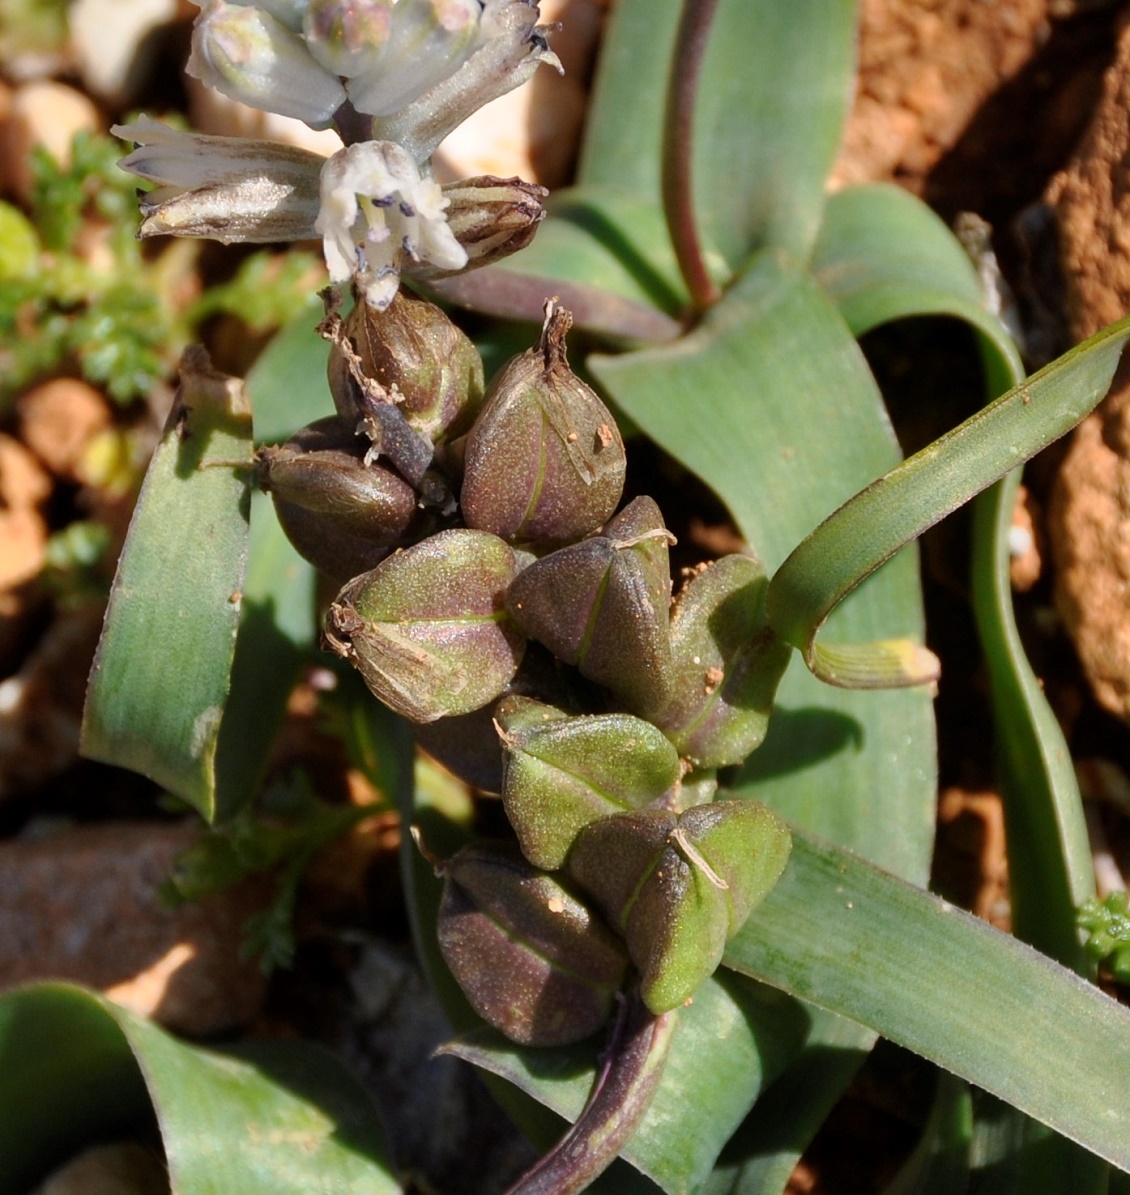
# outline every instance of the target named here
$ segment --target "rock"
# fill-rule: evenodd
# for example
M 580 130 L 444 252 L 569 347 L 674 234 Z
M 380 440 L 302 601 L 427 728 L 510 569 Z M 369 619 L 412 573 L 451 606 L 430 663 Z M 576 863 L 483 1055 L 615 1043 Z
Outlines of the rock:
M 56 1169 L 31 1195 L 165 1195 L 169 1190 L 168 1174 L 162 1159 L 155 1153 L 134 1142 L 118 1142 L 90 1147 Z
M 71 765 L 77 757 L 86 680 L 102 624 L 102 607 L 95 604 L 86 604 L 59 611 L 16 674 L 0 681 L 0 800 L 41 786 Z
M 1070 165 L 1053 179 L 1047 195 L 1058 222 L 1060 260 L 1065 284 L 1072 335 L 1081 341 L 1130 310 L 1130 126 L 1125 119 L 1130 100 L 1130 24 L 1121 34 L 1115 60 L 1105 75 L 1102 97 L 1090 126 Z
M 51 493 L 51 480 L 38 461 L 13 437 L 0 434 L 0 592 L 13 589 L 36 576 L 43 566 L 47 534 L 46 524 L 38 508 Z
M 0 843 L 0 990 L 43 978 L 68 979 L 103 991 L 117 1002 L 177 1032 L 193 1036 L 212 1035 L 248 1022 L 259 1010 L 267 982 L 257 964 L 239 957 L 246 919 L 263 906 L 260 887 L 246 883 L 173 910 L 164 907 L 159 890 L 178 856 L 196 840 L 200 831 L 190 823 L 171 824 L 118 822 L 59 831 L 37 840 L 20 839 Z
M 1118 376 L 1110 394 L 1076 431 L 1055 482 L 1049 508 L 1049 532 L 1056 569 L 1055 604 L 1074 643 L 1094 694 L 1104 708 L 1130 721 L 1130 386 Z M 1104 79 L 1103 95 L 1091 125 L 1070 166 L 1053 180 L 1047 195 L 1059 223 L 1060 260 L 1066 288 L 1072 337 L 1081 340 L 1124 315 L 1130 306 L 1130 133 L 1125 114 L 1130 102 L 1130 28 L 1121 34 L 1115 60 Z
M 1123 387 L 1079 426 L 1056 480 L 1049 509 L 1049 534 L 1056 566 L 1055 603 L 1074 644 L 1095 696 L 1104 708 L 1130 722 L 1130 387 Z
M 1018 592 L 1025 593 L 1034 587 L 1042 575 L 1046 545 L 1044 541 L 1042 512 L 1028 488 L 1022 485 L 1018 490 L 1009 535 L 1009 569 L 1012 588 Z
M 79 479 L 79 465 L 91 439 L 110 425 L 111 416 L 101 392 L 79 379 L 63 377 L 44 382 L 23 395 L 17 405 L 22 440 L 55 476 L 71 482 Z
M 0 127 L 0 189 L 11 189 L 22 202 L 28 202 L 32 185 L 30 154 L 33 147 L 44 146 L 55 160 L 63 164 L 69 161 L 71 142 L 74 134 L 82 130 L 93 131 L 103 128 L 105 123 L 92 101 L 80 92 L 64 84 L 52 81 L 37 81 L 20 86 L 12 95 L 6 118 Z
M 860 86 L 832 178 L 834 186 L 880 179 L 894 179 L 920 193 L 926 175 L 959 139 L 985 99 L 1026 64 L 1049 34 L 1048 0 L 1011 0 L 1006 4 L 986 3 L 982 0 L 941 0 L 909 4 L 902 0 L 863 0 L 860 12 Z
M 83 83 L 89 91 L 105 100 L 120 106 L 135 96 L 150 73 L 155 55 L 156 42 L 151 35 L 173 19 L 179 7 L 178 0 L 73 0 L 68 13 L 72 49 Z

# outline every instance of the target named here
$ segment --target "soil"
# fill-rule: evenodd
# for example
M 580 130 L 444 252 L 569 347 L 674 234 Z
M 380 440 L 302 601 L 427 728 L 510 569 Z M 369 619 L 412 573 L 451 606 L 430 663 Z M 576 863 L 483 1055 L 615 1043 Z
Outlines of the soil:
M 381 1112 L 400 1121 L 405 1166 L 423 1190 L 476 1192 L 461 1168 L 473 1141 L 489 1193 L 529 1162 L 529 1149 L 495 1113 L 467 1068 L 426 1062 L 446 1029 L 415 968 L 395 871 L 396 824 L 374 818 L 316 862 L 304 890 L 296 967 L 258 983 L 238 957 L 239 924 L 263 894 L 243 888 L 174 923 L 155 899 L 171 850 L 194 831 L 161 810 L 148 781 L 77 758 L 77 730 L 84 679 L 102 613 L 96 602 L 61 604 L 52 591 L 46 565 L 49 537 L 84 518 L 100 518 L 119 539 L 130 504 L 90 462 L 124 414 L 96 389 L 71 377 L 40 378 L 0 414 L 0 912 L 0 989 L 36 975 L 64 975 L 118 992 L 183 1032 L 302 1033 L 338 1048 L 376 1091 L 394 1092 Z M 948 222 L 969 211 L 987 222 L 1034 368 L 1130 307 L 1130 142 L 1130 4 L 1098 0 L 862 0 L 859 89 L 833 184 L 886 178 L 925 198 Z M 1130 864 L 1130 596 L 1130 389 L 1122 389 L 1071 438 L 1031 464 L 1016 518 L 1013 580 L 1019 621 L 1034 664 L 1069 739 L 1086 797 L 1102 889 L 1117 887 Z M 1008 926 L 1006 843 L 987 736 L 988 702 L 967 599 L 968 521 L 959 515 L 929 534 L 924 553 L 930 643 L 947 664 L 938 704 L 941 784 L 934 889 L 1004 929 Z M 912 1147 L 928 1104 L 929 1071 L 904 1052 L 882 1045 L 814 1141 L 789 1187 L 799 1195 L 853 1195 L 879 1191 Z M 555 104 L 561 123 L 530 129 L 528 95 L 513 101 L 505 134 L 485 145 L 472 129 L 446 152 L 450 172 L 520 173 L 556 186 L 567 180 L 604 7 L 598 0 L 564 0 L 543 7 L 567 22 L 568 79 Z M 169 71 L 152 74 L 143 96 L 119 81 L 94 83 L 66 57 L 38 66 L 39 77 L 0 79 L 0 189 L 10 202 L 27 198 L 26 146 L 70 128 L 103 126 L 128 101 L 168 106 Z M 908 452 L 961 420 L 977 387 L 965 331 L 940 321 L 918 321 L 864 341 Z M 360 803 L 374 796 L 319 728 L 317 675 L 293 698 L 280 768 L 313 757 L 326 792 Z M 686 541 L 714 552 L 734 534 L 703 486 L 684 486 Z M 169 6 L 141 44 L 162 63 L 183 57 L 186 17 Z M 185 999 L 175 982 L 185 945 L 207 993 Z M 425 1080 L 435 1119 L 426 1129 L 410 1106 Z M 671 465 L 654 453 L 639 467 L 662 472 L 670 490 Z M 89 939 L 89 950 L 65 952 L 65 928 Z M 81 898 L 93 875 L 108 889 L 105 901 Z M 14 914 L 39 908 L 39 928 L 15 925 Z M 102 925 L 88 917 L 93 904 L 115 913 Z M 913 394 L 905 383 L 910 359 L 917 362 Z

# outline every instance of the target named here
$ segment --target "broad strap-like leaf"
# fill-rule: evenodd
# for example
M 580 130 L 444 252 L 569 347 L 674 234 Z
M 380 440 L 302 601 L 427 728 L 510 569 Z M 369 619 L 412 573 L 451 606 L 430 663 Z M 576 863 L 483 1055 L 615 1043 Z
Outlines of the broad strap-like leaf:
M 286 705 L 305 656 L 313 648 L 316 626 L 314 568 L 293 549 L 278 523 L 270 499 L 263 493 L 252 494 L 248 559 L 231 682 L 217 749 L 217 818 L 222 821 L 239 811 L 256 793 L 285 713 Z M 279 331 L 251 368 L 245 386 L 253 411 L 257 444 L 283 442 L 301 427 L 332 412 L 333 406 L 325 376 L 329 345 L 314 331 L 320 315 L 316 304 Z
M 974 500 L 972 601 L 990 682 L 998 765 L 1010 852 L 1009 880 L 1014 934 L 1068 966 L 1086 965 L 1074 922 L 1075 908 L 1091 893 L 1093 883 L 1089 844 L 1075 776 L 1064 735 L 1023 650 L 1013 612 L 1010 573 L 1009 533 L 1021 470 L 1017 468 Z M 889 321 L 928 315 L 955 317 L 976 330 L 985 371 L 985 396 L 992 398 L 1023 380 L 1023 366 L 1001 320 L 987 308 L 1002 296 L 986 292 L 969 255 L 934 212 L 901 188 L 881 184 L 847 188 L 830 196 L 813 261 L 814 276 L 837 303 L 856 336 Z M 1024 1192 L 1063 1190 L 1061 1170 L 1081 1151 L 1063 1138 L 1051 1145 L 1049 1130 L 1002 1106 L 998 1120 L 1025 1123 L 1032 1141 L 1009 1157 L 1010 1181 L 998 1161 L 992 1166 L 993 1182 L 1016 1181 Z M 1073 1176 L 1071 1190 L 1102 1190 L 1103 1176 L 1088 1154 L 1092 1185 L 1086 1187 L 1080 1174 Z M 1038 1152 L 1043 1165 L 1025 1170 L 1024 1153 Z
M 86 1145 L 148 1128 L 155 1113 L 173 1195 L 213 1195 L 219 1191 L 253 1195 L 393 1195 L 401 1189 L 390 1173 L 376 1113 L 361 1087 L 329 1054 L 305 1042 L 256 1042 L 220 1052 L 187 1045 L 101 996 L 69 984 L 47 983 L 8 992 L 0 1003 L 0 1189 L 20 1192 Z
M 251 419 L 240 383 L 213 370 L 203 350 L 189 350 L 182 361 L 180 385 L 166 427 L 147 472 L 113 584 L 105 625 L 91 674 L 80 746 L 86 756 L 142 772 L 194 807 L 208 821 L 215 815 L 217 782 L 217 744 L 227 695 L 241 601 L 248 537 Z
M 1027 946 L 933 896 L 841 850 L 794 830 L 792 854 L 784 876 L 726 953 L 727 965 L 867 1026 L 1011 1104 L 1122 1169 L 1130 1169 L 1130 1112 L 1125 1097 L 1130 1038 L 1130 1012 L 1092 985 Z

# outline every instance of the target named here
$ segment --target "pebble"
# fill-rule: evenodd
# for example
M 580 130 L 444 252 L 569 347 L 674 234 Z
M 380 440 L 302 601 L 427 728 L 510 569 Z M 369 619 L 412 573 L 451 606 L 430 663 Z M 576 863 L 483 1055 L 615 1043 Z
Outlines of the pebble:
M 23 395 L 17 405 L 21 439 L 55 476 L 69 482 L 78 481 L 80 463 L 91 440 L 110 425 L 111 416 L 104 398 L 97 389 L 78 379 L 63 377 L 42 383 Z
M 0 189 L 12 192 L 23 204 L 29 200 L 32 184 L 30 156 L 33 146 L 44 146 L 57 162 L 65 164 L 69 161 L 71 144 L 74 134 L 82 130 L 95 131 L 103 128 L 105 123 L 94 103 L 78 90 L 56 81 L 42 80 L 25 84 L 11 93 L 8 103 L 0 109 Z
M 260 886 L 246 883 L 173 910 L 165 907 L 159 892 L 177 857 L 197 839 L 200 831 L 192 824 L 121 822 L 61 830 L 36 840 L 25 838 L 0 843 L 0 990 L 46 978 L 70 980 L 104 992 L 122 1005 L 188 1037 L 225 1032 L 250 1021 L 259 1012 L 267 981 L 257 964 L 240 958 L 246 920 L 263 905 Z

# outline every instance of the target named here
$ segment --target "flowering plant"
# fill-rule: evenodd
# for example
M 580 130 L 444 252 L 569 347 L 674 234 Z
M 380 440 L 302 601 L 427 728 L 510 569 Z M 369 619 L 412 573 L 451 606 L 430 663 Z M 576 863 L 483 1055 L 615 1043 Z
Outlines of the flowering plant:
M 1119 926 L 1089 908 L 1090 960 L 1074 920 L 1093 883 L 1083 821 L 1063 739 L 1019 646 L 1003 580 L 1016 465 L 1069 428 L 1107 390 L 1130 329 L 1126 320 L 1028 378 L 952 234 L 914 198 L 887 187 L 826 188 L 852 72 L 853 13 L 820 0 L 620 0 L 610 29 L 576 184 L 540 223 L 536 197 L 510 182 L 471 180 L 436 197 L 427 158 L 454 121 L 548 57 L 534 5 L 396 2 L 364 8 L 208 7 L 200 17 L 193 68 L 217 85 L 294 112 L 340 131 L 346 146 L 326 161 L 275 150 L 245 156 L 210 139 L 168 142 L 145 125 L 129 167 L 163 185 L 145 201 L 146 230 L 229 237 L 321 232 L 331 270 L 361 301 L 324 319 L 333 416 L 321 381 L 299 386 L 286 336 L 271 346 L 248 382 L 257 421 L 287 402 L 286 442 L 254 452 L 244 390 L 191 353 L 123 554 L 87 703 L 84 750 L 149 774 L 226 832 L 256 788 L 315 614 L 309 585 L 302 647 L 286 636 L 303 561 L 340 586 L 324 617 L 324 645 L 359 673 L 338 676 L 359 756 L 417 834 L 401 855 L 418 954 L 461 1035 L 448 1048 L 572 1122 L 563 1140 L 511 1188 L 522 1195 L 564 1195 L 607 1180 L 613 1189 L 779 1195 L 797 1158 L 880 1032 L 949 1073 L 897 1187 L 920 1191 L 1030 1182 L 1032 1158 L 1101 1192 L 1109 1163 L 1130 1170 L 1123 1091 L 1130 1015 L 1085 979 L 1120 946 Z M 222 1139 L 226 1187 L 248 1191 L 394 1187 L 382 1145 L 354 1128 L 366 1118 L 285 1072 L 179 1047 L 101 1003 L 51 989 L 0 1004 L 0 1030 L 35 1002 L 138 1060 L 162 1128 L 175 1190 L 211 1184 Z M 951 509 L 977 498 L 972 589 L 1017 851 L 1010 859 L 1016 939 L 975 921 L 928 891 L 936 781 L 929 690 L 940 663 L 922 644 L 921 595 L 910 542 Z M 944 310 L 976 333 L 992 403 L 906 462 L 855 337 L 894 317 Z M 621 414 L 718 495 L 747 547 L 672 577 L 669 511 L 633 486 Z M 447 314 L 399 284 L 402 276 L 450 274 L 461 253 L 481 270 L 459 296 L 495 315 L 544 317 L 538 342 L 500 367 Z M 0 1086 L 66 1071 L 66 1035 L 0 1036 Z M 411 754 L 404 730 L 485 795 L 496 839 L 476 839 L 466 790 Z M 246 571 L 249 477 L 271 495 Z M 567 359 L 568 307 L 593 344 L 580 378 Z M 517 1117 L 539 1129 L 529 1102 L 507 1091 Z M 15 1133 L 38 1118 L 13 1099 Z M 404 75 L 392 47 L 427 64 Z M 971 1084 L 1007 1103 L 984 1111 Z

